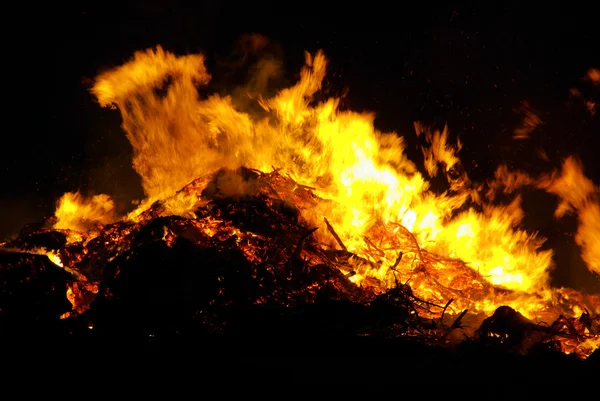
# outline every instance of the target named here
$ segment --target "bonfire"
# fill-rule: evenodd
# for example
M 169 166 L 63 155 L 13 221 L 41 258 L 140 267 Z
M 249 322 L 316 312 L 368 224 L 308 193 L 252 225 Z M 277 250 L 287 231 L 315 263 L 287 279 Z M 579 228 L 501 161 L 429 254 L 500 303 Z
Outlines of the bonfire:
M 584 359 L 600 346 L 600 295 L 549 285 L 553 251 L 542 248 L 544 238 L 523 229 L 519 190 L 528 186 L 544 190 L 560 198 L 557 216 L 575 212 L 579 217 L 577 240 L 590 272 L 600 274 L 600 207 L 597 188 L 586 176 L 576 157 L 566 158 L 561 169 L 536 177 L 499 165 L 494 179 L 483 183 L 472 182 L 458 157 L 460 142 L 452 143 L 448 127 L 438 130 L 416 121 L 414 134 L 422 137 L 424 164 L 420 170 L 405 154 L 404 138 L 396 132 L 384 133 L 374 128 L 374 115 L 343 110 L 337 97 L 313 102 L 326 74 L 327 60 L 323 52 L 307 55 L 297 83 L 269 98 L 254 95 L 250 100 L 261 109 L 249 112 L 232 97 L 214 95 L 199 99 L 197 88 L 211 80 L 202 55 L 175 56 L 159 47 L 136 53 L 131 61 L 97 76 L 92 91 L 101 106 L 119 109 L 134 154 L 133 165 L 140 176 L 146 197 L 127 215 L 118 215 L 110 195 L 66 193 L 58 200 L 56 214 L 42 224 L 25 227 L 15 238 L 0 243 L 0 281 L 4 283 L 0 303 L 4 334 L 13 332 L 21 316 L 84 324 L 87 330 L 152 338 L 179 332 L 191 327 L 206 336 L 260 335 L 295 332 L 303 334 L 403 338 L 448 348 L 469 340 L 522 354 L 550 350 Z M 430 189 L 430 180 L 440 175 L 448 181 L 447 190 L 437 193 Z M 42 297 L 40 303 L 27 297 Z

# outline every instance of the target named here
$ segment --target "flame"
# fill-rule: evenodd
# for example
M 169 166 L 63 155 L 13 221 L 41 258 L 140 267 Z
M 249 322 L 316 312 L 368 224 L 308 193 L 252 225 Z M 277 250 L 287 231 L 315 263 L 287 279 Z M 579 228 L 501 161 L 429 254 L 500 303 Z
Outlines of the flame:
M 85 198 L 78 192 L 67 192 L 59 200 L 55 213 L 56 221 L 54 225 L 54 229 L 68 229 L 83 232 L 88 231 L 99 224 L 107 224 L 115 221 L 116 217 L 113 200 L 108 195 L 102 194 L 96 195 L 90 198 Z
M 210 81 L 202 55 L 176 56 L 159 47 L 136 53 L 131 61 L 98 76 L 92 91 L 102 106 L 119 108 L 123 121 L 123 128 L 134 149 L 133 166 L 140 176 L 147 198 L 126 219 L 141 222 L 146 210 L 157 200 L 161 200 L 162 214 L 193 218 L 203 185 L 191 182 L 222 167 L 236 168 L 243 166 L 263 171 L 277 168 L 298 183 L 311 188 L 320 201 L 313 206 L 301 208 L 302 216 L 313 225 L 321 227 L 315 234 L 322 243 L 341 247 L 374 263 L 368 267 L 358 265 L 351 281 L 358 285 L 366 285 L 376 278 L 386 287 L 395 286 L 396 280 L 414 278 L 414 291 L 427 299 L 444 298 L 418 277 L 422 265 L 429 264 L 440 272 L 437 279 L 453 291 L 472 291 L 480 293 L 455 302 L 450 309 L 467 307 L 480 312 L 491 312 L 500 305 L 509 305 L 529 318 L 538 317 L 549 311 L 557 315 L 560 301 L 571 315 L 583 309 L 577 296 L 566 297 L 563 290 L 549 288 L 549 274 L 553 266 L 552 251 L 541 249 L 544 239 L 519 227 L 524 215 L 518 194 L 507 204 L 494 204 L 498 190 L 510 195 L 525 185 L 534 185 L 558 196 L 561 200 L 556 217 L 578 210 L 581 225 L 576 240 L 582 247 L 585 260 L 593 271 L 600 272 L 600 207 L 590 199 L 597 189 L 584 175 L 580 164 L 573 158 L 566 159 L 562 171 L 536 178 L 500 165 L 493 179 L 484 186 L 471 182 L 458 156 L 462 143 L 451 144 L 448 126 L 440 131 L 415 122 L 416 135 L 422 136 L 426 178 L 406 156 L 404 139 L 394 132 L 381 132 L 374 127 L 374 114 L 341 110 L 339 98 L 331 98 L 315 103 L 312 98 L 321 88 L 327 69 L 327 60 L 322 51 L 307 55 L 297 83 L 269 98 L 256 97 L 262 112 L 244 111 L 230 96 L 212 95 L 199 99 L 197 87 Z M 66 194 L 59 203 L 56 227 L 81 231 L 114 221 L 114 205 L 108 196 L 101 195 L 85 200 L 78 194 Z M 515 137 L 527 137 L 540 121 L 539 117 L 526 107 L 524 126 L 515 130 Z M 450 188 L 439 195 L 430 190 L 428 179 L 441 174 L 447 178 Z M 200 228 L 208 236 L 220 235 L 223 229 L 215 221 Z M 231 192 L 243 193 L 250 190 L 238 182 L 230 182 Z M 471 275 L 459 274 L 458 263 L 469 265 Z
M 521 125 L 513 130 L 513 139 L 525 139 L 529 138 L 532 132 L 534 131 L 536 127 L 542 123 L 541 119 L 529 105 L 528 102 L 523 102 L 520 109 L 518 111 L 523 115 Z
M 597 189 L 593 182 L 585 176 L 581 162 L 573 157 L 569 157 L 564 160 L 560 175 L 555 173 L 541 180 L 539 186 L 558 196 L 561 201 L 557 207 L 555 214 L 556 217 L 562 217 L 567 213 L 581 208 Z
M 596 186 L 590 179 L 586 177 L 581 162 L 573 157 L 568 157 L 563 163 L 561 174 L 555 174 L 541 181 L 539 186 L 546 188 L 548 192 L 558 195 L 561 200 L 555 212 L 555 216 L 559 218 L 568 213 L 576 213 L 578 217 L 578 228 L 575 239 L 582 250 L 582 257 L 590 271 L 600 274 L 600 199 L 598 195 L 600 191 L 600 187 Z
M 579 227 L 575 237 L 577 244 L 581 246 L 582 250 L 582 257 L 591 271 L 600 274 L 600 205 L 591 203 L 593 204 L 587 204 L 579 211 Z
M 571 88 L 569 92 L 571 98 L 577 101 L 582 103 L 591 116 L 595 116 L 598 109 L 597 96 L 597 92 L 594 96 L 594 91 L 587 96 L 580 90 L 576 88 Z M 600 86 L 600 70 L 595 68 L 590 68 L 587 72 L 582 78 L 582 81 L 587 82 L 596 87 Z M 585 92 L 590 92 L 589 88 L 581 88 Z

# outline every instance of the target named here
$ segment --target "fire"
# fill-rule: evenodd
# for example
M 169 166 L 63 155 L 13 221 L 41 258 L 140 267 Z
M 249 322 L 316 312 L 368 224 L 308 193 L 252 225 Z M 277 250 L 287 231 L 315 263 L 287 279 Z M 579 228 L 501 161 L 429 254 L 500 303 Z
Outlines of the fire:
M 579 228 L 576 235 L 576 243 L 582 247 L 582 256 L 589 268 L 599 274 L 600 274 L 600 206 L 594 203 L 585 205 L 581 210 L 579 214 Z
M 53 228 L 60 229 L 68 229 L 83 232 L 88 231 L 98 226 L 110 223 L 115 221 L 116 217 L 114 209 L 114 203 L 108 195 L 102 194 L 96 195 L 90 198 L 83 197 L 79 192 L 73 193 L 69 192 L 64 194 L 58 202 L 57 208 L 55 213 L 56 221 Z
M 451 144 L 448 126 L 440 131 L 415 122 L 416 135 L 423 136 L 424 174 L 405 155 L 405 140 L 395 132 L 381 132 L 374 127 L 374 114 L 342 110 L 338 98 L 330 98 L 314 104 L 313 97 L 321 88 L 328 64 L 324 53 L 307 54 L 297 83 L 269 98 L 257 97 L 261 113 L 244 110 L 231 96 L 211 95 L 199 100 L 197 86 L 207 84 L 211 78 L 202 55 L 175 56 L 159 47 L 136 53 L 131 61 L 98 76 L 92 91 L 102 107 L 117 107 L 123 119 L 123 128 L 134 149 L 133 166 L 140 176 L 147 199 L 123 220 L 142 222 L 146 212 L 159 199 L 162 216 L 175 215 L 196 219 L 195 210 L 202 201 L 200 194 L 209 182 L 193 181 L 221 168 L 245 167 L 265 172 L 273 170 L 312 190 L 318 199 L 314 204 L 297 205 L 306 221 L 319 229 L 314 234 L 323 245 L 344 249 L 372 263 L 357 265 L 350 280 L 358 286 L 376 284 L 385 289 L 410 280 L 413 291 L 425 300 L 445 303 L 450 293 L 456 299 L 448 308 L 448 313 L 459 313 L 464 309 L 491 314 L 499 305 L 508 305 L 530 319 L 556 318 L 560 314 L 575 315 L 587 308 L 600 313 L 600 303 L 583 305 L 583 296 L 575 292 L 549 287 L 549 274 L 553 266 L 552 250 L 542 250 L 544 239 L 519 227 L 524 215 L 518 193 L 506 204 L 496 203 L 496 193 L 513 194 L 521 187 L 531 185 L 557 195 L 562 200 L 556 212 L 557 219 L 569 212 L 578 213 L 580 224 L 577 239 L 590 270 L 600 274 L 600 209 L 595 185 L 584 176 L 582 168 L 573 158 L 566 159 L 562 171 L 535 178 L 500 165 L 493 180 L 484 184 L 472 183 L 457 156 L 462 143 Z M 58 203 L 55 228 L 84 232 L 117 221 L 112 200 L 105 194 L 86 199 L 77 193 L 67 193 Z M 196 220 L 199 230 L 210 237 L 222 235 L 223 230 L 250 245 L 254 239 L 212 220 Z M 515 131 L 515 137 L 527 137 L 541 120 L 527 108 L 525 126 Z M 430 190 L 429 179 L 441 174 L 448 179 L 449 189 L 439 195 Z M 224 191 L 241 195 L 253 191 L 234 179 L 221 185 Z M 80 288 L 75 285 L 68 289 L 75 310 L 79 310 Z M 584 347 L 598 347 L 598 339 L 589 339 Z M 247 257 L 254 258 L 257 252 L 247 245 Z M 589 78 L 597 83 L 596 71 L 590 70 Z M 434 279 L 443 291 L 430 286 Z M 167 242 L 170 232 L 163 233 Z
M 569 213 L 574 213 L 578 214 L 579 225 L 576 235 L 576 241 L 582 250 L 582 257 L 591 271 L 600 274 L 600 200 L 599 196 L 600 188 L 585 176 L 582 164 L 576 158 L 570 157 L 564 161 L 560 175 L 554 174 L 541 180 L 538 186 L 545 188 L 548 192 L 556 194 L 561 200 L 555 212 L 555 216 L 559 218 Z

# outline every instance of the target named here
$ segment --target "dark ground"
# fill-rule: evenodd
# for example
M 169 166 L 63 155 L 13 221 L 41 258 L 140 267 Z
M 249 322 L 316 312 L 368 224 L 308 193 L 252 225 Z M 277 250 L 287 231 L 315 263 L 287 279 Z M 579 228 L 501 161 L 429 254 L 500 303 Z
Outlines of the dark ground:
M 293 391 L 292 397 L 306 391 L 314 392 L 314 384 L 320 392 L 329 390 L 338 395 L 365 391 L 370 394 L 427 399 L 434 397 L 456 397 L 467 400 L 492 399 L 555 399 L 559 397 L 594 397 L 599 362 L 574 363 L 566 358 L 523 358 L 515 356 L 476 352 L 456 353 L 402 342 L 361 339 L 346 340 L 337 338 L 318 341 L 287 339 L 252 341 L 223 341 L 215 343 L 174 346 L 168 352 L 131 350 L 127 345 L 98 347 L 93 344 L 83 344 L 78 348 L 69 343 L 69 351 L 61 350 L 60 343 L 42 353 L 18 353 L 18 359 L 7 358 L 2 370 L 8 388 L 16 384 L 22 388 L 36 382 L 44 394 L 52 393 L 56 385 L 61 383 L 73 391 L 149 394 L 156 396 L 157 391 L 205 394 L 227 392 L 258 394 L 271 390 L 278 393 Z

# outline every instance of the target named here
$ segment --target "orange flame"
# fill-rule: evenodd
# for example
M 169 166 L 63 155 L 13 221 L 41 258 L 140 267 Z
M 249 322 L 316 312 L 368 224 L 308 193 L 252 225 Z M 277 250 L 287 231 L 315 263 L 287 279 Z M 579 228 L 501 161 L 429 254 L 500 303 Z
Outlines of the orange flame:
M 600 70 L 595 68 L 590 68 L 587 73 L 587 79 L 589 79 L 592 83 L 596 85 L 600 85 Z
M 539 185 L 551 193 L 558 195 L 561 200 L 555 212 L 557 218 L 561 217 L 568 213 L 574 213 L 578 215 L 579 224 L 575 239 L 582 250 L 582 257 L 590 271 L 600 274 L 600 200 L 598 196 L 600 188 L 585 176 L 582 163 L 571 156 L 564 161 L 560 175 L 555 174 L 542 180 Z

